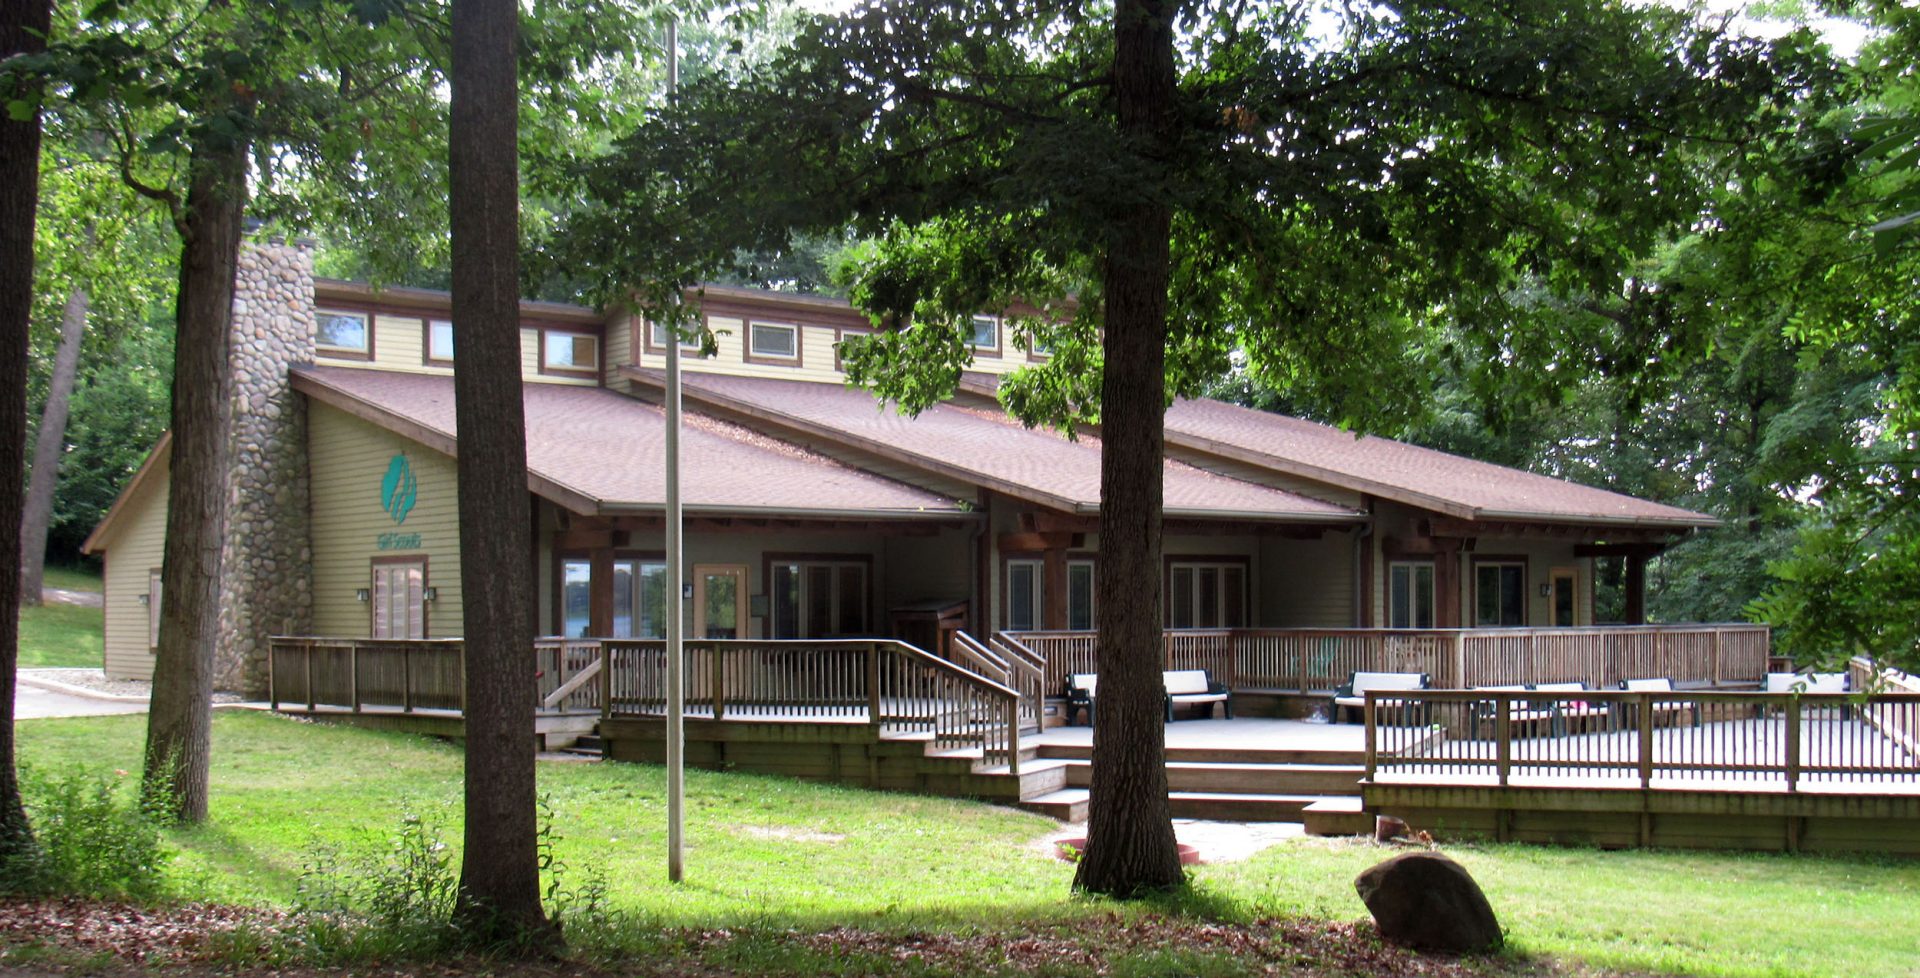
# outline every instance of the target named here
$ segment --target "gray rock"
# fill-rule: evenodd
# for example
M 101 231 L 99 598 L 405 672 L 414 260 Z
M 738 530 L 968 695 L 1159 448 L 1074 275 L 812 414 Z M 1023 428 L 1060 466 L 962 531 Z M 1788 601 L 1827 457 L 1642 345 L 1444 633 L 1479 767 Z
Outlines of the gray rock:
M 1502 932 L 1489 902 L 1465 868 L 1438 852 L 1411 852 L 1394 857 L 1364 871 L 1355 880 L 1355 888 L 1375 920 L 1383 939 L 1415 949 L 1454 952 L 1479 952 L 1499 947 L 1503 942 Z

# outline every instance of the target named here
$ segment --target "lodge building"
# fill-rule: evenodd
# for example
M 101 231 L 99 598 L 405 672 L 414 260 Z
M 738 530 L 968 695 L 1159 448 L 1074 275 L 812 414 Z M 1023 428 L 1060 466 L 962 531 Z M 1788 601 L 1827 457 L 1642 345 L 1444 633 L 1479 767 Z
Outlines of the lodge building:
M 1010 420 L 994 399 L 996 378 L 1040 359 L 990 314 L 976 318 L 973 365 L 953 399 L 910 418 L 843 383 L 837 344 L 872 324 L 839 300 L 712 286 L 702 304 L 718 352 L 685 356 L 683 464 L 692 637 L 802 640 L 889 635 L 937 651 L 950 634 L 1090 630 L 1099 562 L 1099 433 L 1072 440 Z M 1418 629 L 1592 626 L 1595 559 L 1628 559 L 1630 619 L 1642 616 L 1645 558 L 1714 519 L 1699 513 L 1222 402 L 1180 400 L 1166 414 L 1164 615 L 1169 629 Z M 307 245 L 262 242 L 246 249 L 236 294 L 233 495 L 223 581 L 220 685 L 260 689 L 271 635 L 415 639 L 458 637 L 462 624 L 453 382 L 457 337 L 446 294 L 315 278 Z M 522 306 L 522 355 L 539 632 L 570 637 L 658 637 L 664 620 L 663 333 L 632 314 L 529 301 Z M 157 630 L 169 458 L 164 439 L 86 544 L 106 562 L 106 671 L 121 678 L 149 676 Z

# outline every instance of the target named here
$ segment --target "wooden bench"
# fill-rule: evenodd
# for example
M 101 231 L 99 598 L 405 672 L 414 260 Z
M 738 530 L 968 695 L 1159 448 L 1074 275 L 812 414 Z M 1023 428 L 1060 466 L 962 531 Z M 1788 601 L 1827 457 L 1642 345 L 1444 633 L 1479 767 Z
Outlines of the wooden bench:
M 1212 714 L 1212 703 L 1223 703 L 1225 719 L 1233 719 L 1232 694 L 1224 685 L 1213 682 L 1208 670 L 1176 670 L 1163 673 L 1166 721 L 1170 723 L 1174 721 L 1174 710 L 1176 706 L 1204 705 L 1207 709 L 1206 715 L 1210 718 Z
M 1348 683 L 1336 688 L 1334 700 L 1335 721 L 1339 722 L 1341 709 L 1350 709 L 1362 714 L 1360 722 L 1364 721 L 1365 694 L 1370 690 L 1413 690 L 1430 688 L 1430 675 L 1421 673 L 1353 672 Z M 1394 699 L 1377 699 L 1377 705 L 1395 707 L 1405 705 L 1405 701 Z
M 1572 729 L 1610 716 L 1610 712 L 1602 705 L 1569 698 L 1567 694 L 1587 692 L 1586 684 L 1579 682 L 1508 685 L 1475 687 L 1476 691 L 1551 693 L 1555 696 L 1516 702 L 1507 714 L 1509 724 L 1525 733 L 1530 729 L 1535 735 L 1543 731 L 1555 737 L 1565 735 Z M 1488 730 L 1487 737 L 1492 738 L 1491 730 L 1498 721 L 1499 700 L 1477 701 L 1475 711 L 1476 737 L 1480 729 Z
M 1164 706 L 1167 722 L 1173 722 L 1175 706 L 1207 705 L 1211 716 L 1211 704 L 1223 703 L 1226 719 L 1232 719 L 1232 694 L 1224 685 L 1213 682 L 1207 670 L 1176 670 L 1163 672 Z M 1069 674 L 1066 690 L 1066 721 L 1071 726 L 1080 712 L 1084 711 L 1087 725 L 1094 725 L 1097 675 L 1093 673 Z

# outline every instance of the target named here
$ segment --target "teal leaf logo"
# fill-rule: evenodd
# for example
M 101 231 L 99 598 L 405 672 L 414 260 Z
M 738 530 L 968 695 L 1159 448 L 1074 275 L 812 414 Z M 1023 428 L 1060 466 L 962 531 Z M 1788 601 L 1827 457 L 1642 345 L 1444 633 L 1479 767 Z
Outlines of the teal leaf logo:
M 383 507 L 396 524 L 403 524 L 415 503 L 418 486 L 409 461 L 404 454 L 397 454 L 392 458 L 382 483 L 381 497 Z

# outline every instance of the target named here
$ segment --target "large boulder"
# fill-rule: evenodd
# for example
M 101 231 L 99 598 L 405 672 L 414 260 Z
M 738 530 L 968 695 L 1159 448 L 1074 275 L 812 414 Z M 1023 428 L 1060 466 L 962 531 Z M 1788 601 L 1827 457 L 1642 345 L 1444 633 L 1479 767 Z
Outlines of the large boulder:
M 1376 921 L 1381 935 L 1391 942 L 1418 949 L 1457 952 L 1484 951 L 1500 946 L 1504 937 L 1489 902 L 1465 868 L 1442 854 L 1430 852 L 1405 853 L 1369 868 L 1355 879 L 1356 890 Z

